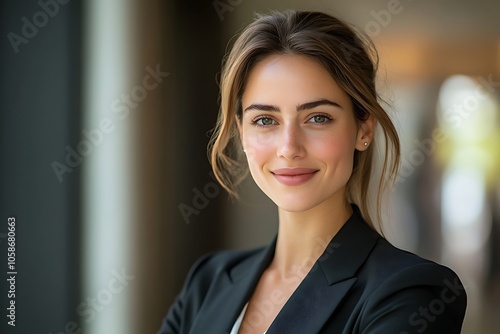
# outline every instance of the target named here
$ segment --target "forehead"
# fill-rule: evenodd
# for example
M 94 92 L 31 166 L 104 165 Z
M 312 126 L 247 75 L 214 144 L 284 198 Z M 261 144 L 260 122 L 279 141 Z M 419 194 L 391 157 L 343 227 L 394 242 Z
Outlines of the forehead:
M 339 86 L 325 67 L 317 61 L 308 57 L 300 55 L 271 55 L 261 60 L 253 67 L 248 76 L 242 98 L 242 102 L 244 106 L 252 103 L 269 103 L 283 105 L 297 105 L 311 100 L 326 99 L 333 99 L 345 105 L 350 105 L 350 99 L 346 92 Z

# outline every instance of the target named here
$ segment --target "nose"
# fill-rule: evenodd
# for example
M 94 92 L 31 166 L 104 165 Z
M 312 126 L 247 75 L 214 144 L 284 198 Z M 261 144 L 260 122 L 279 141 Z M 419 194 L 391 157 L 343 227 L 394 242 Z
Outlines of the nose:
M 290 124 L 283 126 L 278 140 L 278 144 L 277 155 L 288 160 L 294 160 L 302 158 L 305 154 L 305 150 L 303 145 L 304 141 L 303 135 L 299 125 L 295 124 Z

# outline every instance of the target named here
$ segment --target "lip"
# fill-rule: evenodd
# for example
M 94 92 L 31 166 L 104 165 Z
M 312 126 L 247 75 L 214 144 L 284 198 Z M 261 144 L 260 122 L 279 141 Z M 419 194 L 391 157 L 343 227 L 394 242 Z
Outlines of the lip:
M 307 182 L 312 179 L 318 170 L 309 168 L 282 168 L 271 171 L 273 175 L 277 180 L 277 181 L 284 185 L 289 186 L 296 186 L 301 185 Z

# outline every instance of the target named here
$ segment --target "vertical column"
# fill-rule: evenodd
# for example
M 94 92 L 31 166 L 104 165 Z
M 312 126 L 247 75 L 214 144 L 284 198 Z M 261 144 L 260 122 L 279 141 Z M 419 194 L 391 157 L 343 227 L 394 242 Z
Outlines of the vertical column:
M 134 251 L 132 229 L 135 215 L 134 166 L 133 144 L 135 140 L 132 113 L 140 92 L 134 89 L 137 85 L 134 71 L 136 62 L 134 40 L 135 22 L 133 1 L 110 0 L 106 1 L 92 0 L 87 3 L 84 26 L 84 115 L 83 120 L 86 143 L 80 149 L 84 151 L 83 188 L 82 210 L 83 214 L 82 242 L 83 256 L 83 305 L 79 310 L 85 333 L 133 333 L 131 308 L 134 280 L 138 273 L 132 269 L 131 255 Z

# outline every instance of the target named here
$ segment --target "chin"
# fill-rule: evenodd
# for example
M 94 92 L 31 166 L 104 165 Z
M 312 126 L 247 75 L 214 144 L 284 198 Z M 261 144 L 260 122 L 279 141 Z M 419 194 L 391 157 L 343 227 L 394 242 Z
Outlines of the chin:
M 344 195 L 345 193 L 345 187 L 337 186 L 339 187 L 332 186 L 331 188 L 336 189 L 336 191 L 330 192 L 321 192 L 318 188 L 315 192 L 308 188 L 308 191 L 295 191 L 291 189 L 285 192 L 269 192 L 265 194 L 282 210 L 295 213 L 307 211 L 321 206 L 324 209 L 335 207 L 341 201 L 345 201 Z
M 312 209 L 317 206 L 321 202 L 315 201 L 310 197 L 300 196 L 294 196 L 294 198 L 286 198 L 275 196 L 277 197 L 271 198 L 276 205 L 277 205 L 279 209 L 289 212 L 303 212 Z

